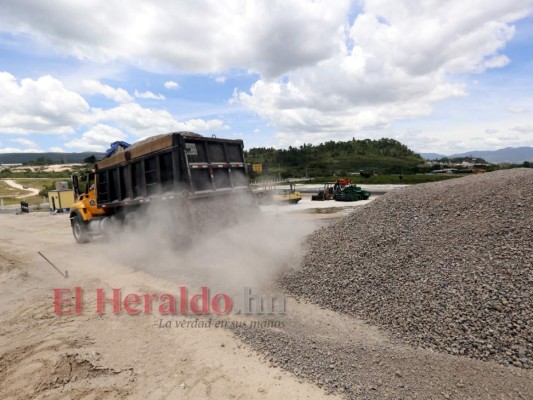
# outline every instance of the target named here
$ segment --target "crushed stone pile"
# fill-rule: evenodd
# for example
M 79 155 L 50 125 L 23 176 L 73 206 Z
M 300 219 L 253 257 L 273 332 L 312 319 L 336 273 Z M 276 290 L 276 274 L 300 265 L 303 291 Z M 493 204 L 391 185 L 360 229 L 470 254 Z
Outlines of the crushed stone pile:
M 360 318 L 385 328 L 404 341 L 422 347 L 523 368 L 533 368 L 533 169 L 511 169 L 395 190 L 356 211 L 345 218 L 315 232 L 308 240 L 308 249 L 298 269 L 288 271 L 280 277 L 279 284 L 290 293 L 325 307 Z

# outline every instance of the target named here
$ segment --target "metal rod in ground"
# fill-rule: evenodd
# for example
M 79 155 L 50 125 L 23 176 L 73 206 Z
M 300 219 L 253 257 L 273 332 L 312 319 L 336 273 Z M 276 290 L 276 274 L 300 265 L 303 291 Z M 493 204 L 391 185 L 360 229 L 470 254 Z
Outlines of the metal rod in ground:
M 66 269 L 64 273 L 59 270 L 54 264 L 39 251 L 38 250 L 38 254 L 46 260 L 55 270 L 65 278 L 68 278 L 68 272 Z

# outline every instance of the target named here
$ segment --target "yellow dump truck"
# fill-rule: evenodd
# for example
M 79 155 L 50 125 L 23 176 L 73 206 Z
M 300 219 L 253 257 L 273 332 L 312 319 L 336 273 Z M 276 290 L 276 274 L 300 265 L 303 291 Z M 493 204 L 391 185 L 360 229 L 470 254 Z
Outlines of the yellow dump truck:
M 222 225 L 249 210 L 257 207 L 249 186 L 242 141 L 207 137 L 189 132 L 174 132 L 145 140 L 118 151 L 109 157 L 95 163 L 94 170 L 87 175 L 85 187 L 82 193 L 77 175 L 72 175 L 73 187 L 77 201 L 70 209 L 71 226 L 75 240 L 79 243 L 87 243 L 93 236 L 111 232 L 117 227 L 138 228 L 148 209 L 162 210 L 169 217 L 165 219 L 180 232 L 194 232 L 201 228 L 208 228 L 217 222 Z

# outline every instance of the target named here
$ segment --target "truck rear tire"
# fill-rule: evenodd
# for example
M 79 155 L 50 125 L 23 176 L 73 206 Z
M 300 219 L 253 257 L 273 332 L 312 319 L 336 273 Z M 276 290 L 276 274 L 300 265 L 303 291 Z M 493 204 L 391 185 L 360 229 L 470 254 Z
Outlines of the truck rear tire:
M 124 218 L 123 225 L 125 229 L 131 232 L 138 232 L 138 231 L 142 225 L 142 224 L 139 223 L 140 214 L 134 211 L 126 214 Z
M 83 221 L 79 215 L 76 215 L 72 220 L 72 227 L 73 235 L 77 243 L 82 244 L 90 242 L 90 237 L 87 225 Z

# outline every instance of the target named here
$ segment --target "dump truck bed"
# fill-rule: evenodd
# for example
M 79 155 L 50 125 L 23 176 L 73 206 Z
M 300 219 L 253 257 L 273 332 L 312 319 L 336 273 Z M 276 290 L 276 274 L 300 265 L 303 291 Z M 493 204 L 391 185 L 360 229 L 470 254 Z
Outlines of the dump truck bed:
M 181 196 L 190 199 L 233 193 L 240 190 L 249 190 L 248 180 L 242 140 L 219 139 L 212 137 L 205 137 L 187 132 L 176 132 L 149 139 L 139 143 L 95 164 L 97 188 L 97 202 L 102 208 L 140 204 L 158 198 Z

